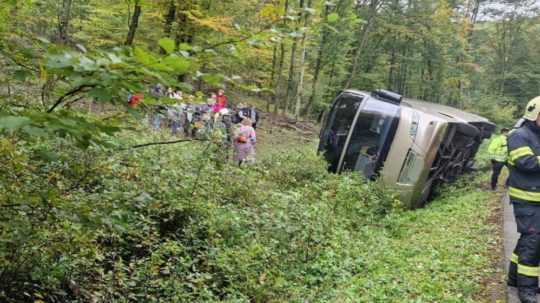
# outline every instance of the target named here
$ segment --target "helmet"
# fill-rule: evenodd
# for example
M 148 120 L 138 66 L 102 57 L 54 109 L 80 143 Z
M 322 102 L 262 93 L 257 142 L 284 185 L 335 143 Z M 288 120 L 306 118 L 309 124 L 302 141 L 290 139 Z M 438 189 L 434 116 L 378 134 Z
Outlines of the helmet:
M 524 119 L 532 121 L 536 121 L 540 112 L 540 96 L 539 96 L 529 101 L 529 102 L 526 107 L 524 116 L 523 117 Z

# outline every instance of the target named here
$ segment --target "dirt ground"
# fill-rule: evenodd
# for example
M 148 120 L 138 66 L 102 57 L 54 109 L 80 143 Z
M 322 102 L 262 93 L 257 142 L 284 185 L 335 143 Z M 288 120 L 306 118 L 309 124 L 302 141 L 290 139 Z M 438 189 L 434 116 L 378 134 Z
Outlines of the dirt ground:
M 262 112 L 262 118 L 260 124 L 257 128 L 257 144 L 256 148 L 257 152 L 257 159 L 261 159 L 270 155 L 273 153 L 281 151 L 291 147 L 296 147 L 302 144 L 309 144 L 313 146 L 313 150 L 316 150 L 317 146 L 317 141 L 319 130 L 319 126 L 309 121 L 296 121 L 291 118 L 280 116 L 275 118 L 268 114 Z
M 492 212 L 490 217 L 487 223 L 493 226 L 493 230 L 494 234 L 492 238 L 491 248 L 488 253 L 491 261 L 490 267 L 486 271 L 486 276 L 481 282 L 484 288 L 477 298 L 478 302 L 502 303 L 506 302 L 507 290 L 505 283 L 505 271 L 506 261 L 504 255 L 504 248 L 503 244 L 504 232 L 503 227 L 504 221 L 503 208 L 501 204 L 502 193 L 498 193 L 493 195 L 490 205 Z

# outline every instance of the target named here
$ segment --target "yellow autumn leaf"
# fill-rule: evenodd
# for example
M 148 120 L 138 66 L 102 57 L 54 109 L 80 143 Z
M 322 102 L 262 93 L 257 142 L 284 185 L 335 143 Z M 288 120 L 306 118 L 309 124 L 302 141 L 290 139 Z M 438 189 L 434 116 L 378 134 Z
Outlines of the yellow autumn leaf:
M 260 17 L 271 21 L 278 21 L 281 15 L 280 9 L 276 6 L 272 4 L 267 4 L 260 10 L 259 15 Z

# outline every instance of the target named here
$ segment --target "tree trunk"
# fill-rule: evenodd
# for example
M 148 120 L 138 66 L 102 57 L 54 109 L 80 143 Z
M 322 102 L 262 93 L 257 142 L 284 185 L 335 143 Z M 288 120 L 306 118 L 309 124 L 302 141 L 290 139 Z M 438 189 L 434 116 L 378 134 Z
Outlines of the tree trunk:
M 306 43 L 307 37 L 307 29 L 309 25 L 309 14 L 305 12 L 304 25 L 305 31 L 304 31 L 301 42 L 301 46 L 302 52 L 300 62 L 300 72 L 299 79 L 296 91 L 296 99 L 295 110 L 294 115 L 295 113 L 295 119 L 299 119 L 302 102 L 304 96 L 303 87 L 305 72 L 305 63 L 307 51 Z M 311 8 L 312 0 L 308 0 L 306 8 L 303 4 L 302 7 L 305 10 Z
M 345 84 L 345 88 L 350 88 L 353 80 L 358 70 L 360 63 L 360 58 L 363 52 L 363 48 L 364 48 L 367 41 L 368 34 L 373 22 L 374 18 L 376 14 L 378 5 L 380 0 L 371 0 L 369 8 L 368 19 L 366 23 L 360 26 L 359 37 L 360 37 L 358 46 L 353 56 L 353 62 L 350 69 L 348 78 Z
M 397 65 L 396 58 L 396 47 L 394 46 L 392 46 L 392 48 L 390 56 L 390 63 L 389 61 L 390 66 L 388 76 L 388 87 L 392 90 L 394 90 L 395 85 L 395 81 L 396 75 L 395 77 L 396 69 L 396 63 Z
M 131 21 L 129 25 L 129 29 L 127 37 L 125 44 L 131 46 L 133 43 L 135 37 L 136 31 L 138 27 L 139 19 L 140 16 L 142 11 L 140 0 L 136 0 L 135 3 L 134 12 Z
M 287 112 L 289 108 L 290 98 L 292 92 L 293 94 L 294 84 L 294 79 L 296 59 L 296 54 L 298 43 L 298 38 L 296 35 L 293 39 L 293 44 L 291 50 L 291 57 L 290 61 L 288 78 L 287 83 L 287 87 L 286 94 L 284 100 L 284 111 Z M 301 18 L 296 22 L 295 33 L 300 29 L 300 22 Z M 299 8 L 304 8 L 304 0 L 299 0 Z M 299 13 L 299 17 L 301 17 L 303 13 Z
M 312 92 L 310 97 L 302 112 L 303 115 L 308 115 L 310 111 L 316 97 L 319 77 L 320 77 L 320 72 L 322 68 L 322 58 L 324 54 L 324 48 L 326 44 L 328 36 L 328 32 L 326 28 L 324 28 L 322 34 L 321 41 L 319 45 L 317 57 L 315 65 L 314 78 L 312 84 Z M 328 18 L 330 6 L 326 4 L 322 20 L 327 20 Z
M 177 22 L 176 34 L 175 39 L 177 46 L 181 43 L 186 43 L 190 44 L 193 42 L 195 34 L 195 30 L 191 22 L 188 17 L 188 12 L 194 9 L 193 0 L 185 0 L 181 1 L 176 14 Z
M 279 93 L 279 87 L 282 80 L 282 70 L 284 62 L 285 54 L 285 46 L 283 42 L 282 43 L 281 41 L 280 46 L 279 62 L 277 70 L 277 78 L 274 87 L 273 104 L 274 102 L 274 114 L 278 114 L 279 103 L 278 99 Z
M 69 41 L 69 27 L 71 19 L 72 0 L 63 0 L 62 4 L 62 8 L 60 13 L 59 16 L 58 31 L 58 35 L 57 39 L 59 43 L 63 44 L 67 44 Z
M 208 11 L 210 11 L 212 7 L 213 2 L 214 1 L 210 0 L 206 3 L 206 5 L 205 9 Z
M 300 112 L 302 100 L 304 96 L 303 87 L 304 78 L 305 74 L 305 62 L 307 50 L 305 43 L 306 42 L 302 42 L 303 46 L 302 47 L 302 52 L 300 64 L 300 73 L 299 78 L 296 95 L 295 116 L 296 119 L 298 119 L 300 115 Z M 302 39 L 304 40 L 307 38 L 305 37 Z
M 277 47 L 274 43 L 273 49 L 272 62 L 271 79 L 271 84 L 273 85 L 274 83 L 276 71 L 277 57 Z
M 434 74 L 433 76 L 434 71 L 433 64 L 431 58 L 428 58 L 427 62 L 427 66 L 428 80 L 429 81 L 428 86 L 428 93 L 426 97 L 425 95 L 425 100 L 432 100 L 432 99 L 434 92 Z
M 166 15 L 165 17 L 164 32 L 167 37 L 170 37 L 172 30 L 172 25 L 176 16 L 176 5 L 175 0 L 170 0 Z
M 282 70 L 284 62 L 285 52 L 285 46 L 283 41 L 284 40 L 280 41 L 280 58 L 278 67 L 277 72 L 277 78 L 275 83 L 274 84 L 274 93 L 273 97 L 274 109 L 274 114 L 275 116 L 278 112 L 279 104 L 278 98 L 279 94 L 279 89 L 282 79 Z M 289 0 L 285 0 L 284 6 L 283 25 L 284 27 L 287 23 L 287 18 L 286 17 L 288 12 L 289 4 Z
M 471 16 L 470 18 L 473 29 L 477 21 L 479 10 L 480 12 L 480 5 L 482 0 L 474 0 L 474 5 Z M 471 31 L 472 33 L 472 28 Z
M 400 62 L 399 67 L 398 79 L 397 92 L 403 95 L 405 92 L 407 84 L 408 67 L 408 63 L 407 61 L 402 59 Z M 401 56 L 403 58 L 407 58 L 408 52 L 408 47 L 409 46 L 405 47 Z M 409 45 L 410 42 L 406 42 L 407 44 L 405 45 Z
M 507 36 L 506 27 L 504 24 L 505 21 L 503 21 L 503 32 L 501 42 L 502 40 L 502 45 L 501 66 L 501 78 L 499 88 L 499 93 L 500 95 L 504 95 L 504 87 L 506 75 L 507 52 L 507 42 L 506 44 Z
M 333 90 L 335 89 L 334 84 L 336 76 L 336 63 L 337 62 L 333 61 L 330 67 L 330 71 L 326 87 L 326 89 L 322 95 L 324 99 L 325 99 L 329 98 L 327 97 L 333 94 Z
M 277 47 L 274 43 L 273 49 L 272 62 L 271 78 L 270 83 L 270 87 L 274 87 L 275 85 L 274 83 L 276 70 L 277 60 Z M 270 112 L 270 100 L 273 98 L 268 98 L 267 100 L 266 107 L 266 111 L 269 112 Z
M 196 34 L 195 29 L 188 17 L 188 12 L 194 9 L 193 4 L 193 0 L 185 0 L 177 2 L 176 18 L 177 22 L 175 32 L 175 43 L 177 47 L 182 43 L 192 44 L 195 35 Z M 177 77 L 179 82 L 185 82 L 187 75 L 183 74 Z
M 284 112 L 288 112 L 290 94 L 292 93 L 293 87 L 295 67 L 296 56 L 297 44 L 298 42 L 297 38 L 294 38 L 293 44 L 291 48 L 291 57 L 290 61 L 288 74 L 287 87 L 285 95 L 283 102 L 284 102 L 283 107 Z

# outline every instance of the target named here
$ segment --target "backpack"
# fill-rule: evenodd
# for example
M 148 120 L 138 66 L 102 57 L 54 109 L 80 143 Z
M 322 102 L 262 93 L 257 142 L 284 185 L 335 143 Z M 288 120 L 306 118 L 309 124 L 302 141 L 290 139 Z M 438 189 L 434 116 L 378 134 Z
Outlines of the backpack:
M 242 134 L 238 136 L 236 140 L 239 143 L 246 143 L 248 142 L 248 138 L 244 135 Z
M 234 113 L 231 117 L 231 121 L 233 124 L 237 124 L 241 122 L 242 119 L 240 117 L 238 112 Z

